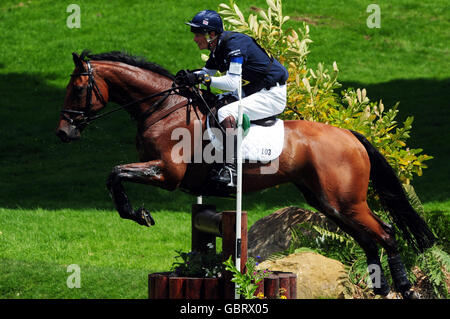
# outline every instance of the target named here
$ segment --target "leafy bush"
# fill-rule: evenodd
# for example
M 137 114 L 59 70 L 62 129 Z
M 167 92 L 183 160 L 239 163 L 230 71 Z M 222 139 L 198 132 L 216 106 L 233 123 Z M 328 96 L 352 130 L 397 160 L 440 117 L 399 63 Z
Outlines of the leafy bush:
M 301 119 L 326 123 L 336 126 L 357 131 L 365 135 L 368 139 L 387 159 L 394 168 L 403 183 L 409 184 L 415 174 L 422 175 L 422 170 L 428 166 L 423 163 L 433 157 L 421 153 L 423 149 L 411 149 L 407 147 L 406 142 L 412 128 L 413 117 L 408 117 L 401 126 L 395 119 L 398 113 L 398 103 L 389 109 L 385 108 L 382 102 L 371 102 L 365 89 L 356 89 L 350 88 L 338 94 L 335 90 L 342 86 L 337 80 L 339 71 L 336 61 L 329 72 L 321 62 L 314 71 L 307 66 L 308 45 L 312 42 L 309 36 L 309 26 L 303 22 L 303 27 L 296 30 L 284 28 L 284 23 L 289 20 L 289 16 L 283 16 L 281 0 L 266 0 L 268 6 L 267 11 L 257 8 L 246 19 L 237 5 L 231 0 L 228 5 L 223 3 L 219 5 L 219 12 L 224 19 L 226 29 L 248 34 L 256 39 L 260 45 L 287 67 L 289 72 L 289 78 L 287 82 L 288 98 L 286 110 L 281 117 L 285 119 Z
M 182 260 L 173 263 L 171 269 L 177 276 L 195 277 L 218 278 L 222 276 L 225 267 L 222 264 L 222 253 L 216 253 L 216 251 L 212 244 L 208 248 L 206 252 L 203 253 L 195 251 L 190 252 L 176 251 L 178 255 L 174 258 Z

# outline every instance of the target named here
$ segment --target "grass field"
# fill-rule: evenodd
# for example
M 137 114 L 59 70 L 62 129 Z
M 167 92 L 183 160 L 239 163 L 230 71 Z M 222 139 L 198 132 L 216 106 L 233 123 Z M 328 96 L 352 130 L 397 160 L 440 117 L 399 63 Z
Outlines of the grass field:
M 115 165 L 137 161 L 134 144 L 135 126 L 127 114 L 117 114 L 90 127 L 85 131 L 81 142 L 67 145 L 59 142 L 54 133 L 69 76 L 73 69 L 71 54 L 87 48 L 96 53 L 122 49 L 137 55 L 142 55 L 174 72 L 183 68 L 196 68 L 202 66 L 199 53 L 187 26 L 182 23 L 204 8 L 217 9 L 218 1 L 163 1 L 75 1 L 81 7 L 81 29 L 69 29 L 66 25 L 68 1 L 20 1 L 3 0 L 0 5 L 0 94 L 1 152 L 0 185 L 0 298 L 145 298 L 147 294 L 146 275 L 150 272 L 168 270 L 178 249 L 189 250 L 190 206 L 196 199 L 179 191 L 171 193 L 147 186 L 125 185 L 135 207 L 142 205 L 151 210 L 157 223 L 153 229 L 145 229 L 130 221 L 121 220 L 115 211 L 104 185 L 108 174 Z M 413 182 L 428 214 L 449 214 L 450 208 L 450 135 L 450 56 L 449 52 L 450 16 L 448 1 L 440 0 L 429 2 L 415 0 L 377 1 L 381 9 L 381 29 L 369 29 L 366 25 L 368 1 L 354 0 L 345 2 L 328 0 L 308 1 L 284 0 L 284 13 L 290 16 L 289 26 L 296 27 L 307 21 L 313 41 L 308 62 L 312 67 L 323 61 L 330 68 L 333 61 L 338 61 L 343 87 L 365 87 L 371 100 L 382 99 L 387 107 L 400 100 L 400 119 L 415 115 L 410 145 L 434 156 L 423 176 L 415 178 Z M 291 185 L 246 196 L 242 205 L 249 212 L 249 224 L 279 208 L 290 205 L 306 206 L 300 194 Z M 67 266 L 71 264 L 80 264 L 82 278 L 81 289 L 67 289 Z M 237 0 L 239 6 L 247 16 L 251 6 L 266 7 L 264 0 Z M 218 204 L 220 210 L 234 207 L 233 200 L 205 199 Z

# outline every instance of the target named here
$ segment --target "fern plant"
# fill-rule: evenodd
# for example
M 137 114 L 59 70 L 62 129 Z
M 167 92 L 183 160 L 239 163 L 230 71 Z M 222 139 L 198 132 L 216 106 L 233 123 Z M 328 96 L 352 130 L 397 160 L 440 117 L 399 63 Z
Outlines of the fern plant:
M 433 289 L 434 294 L 439 298 L 449 298 L 447 283 L 447 279 L 450 272 L 450 256 L 444 251 L 438 247 L 434 246 L 423 254 L 419 256 L 418 261 L 418 266 L 427 276 L 430 282 Z

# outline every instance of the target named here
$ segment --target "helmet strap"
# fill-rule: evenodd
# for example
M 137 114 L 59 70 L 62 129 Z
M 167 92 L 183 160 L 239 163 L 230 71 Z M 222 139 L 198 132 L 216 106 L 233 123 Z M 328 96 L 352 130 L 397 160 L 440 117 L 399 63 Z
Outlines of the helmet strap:
M 220 35 L 215 35 L 215 36 L 211 38 L 208 32 L 207 42 L 208 44 L 208 49 L 211 50 L 212 48 L 212 46 L 214 42 L 218 37 Z

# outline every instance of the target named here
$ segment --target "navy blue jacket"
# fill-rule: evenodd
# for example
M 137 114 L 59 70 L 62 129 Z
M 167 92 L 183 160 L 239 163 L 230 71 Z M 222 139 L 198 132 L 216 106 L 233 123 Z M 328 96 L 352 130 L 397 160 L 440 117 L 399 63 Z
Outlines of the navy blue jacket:
M 288 77 L 288 72 L 285 67 L 274 58 L 269 56 L 256 42 L 253 38 L 247 35 L 235 32 L 225 31 L 220 35 L 217 46 L 211 53 L 205 67 L 209 69 L 215 69 L 221 72 L 229 71 L 230 59 L 234 57 L 243 57 L 243 62 L 242 69 L 243 87 L 244 95 L 248 96 L 264 88 L 269 88 L 277 84 L 277 82 L 281 84 L 285 83 Z

